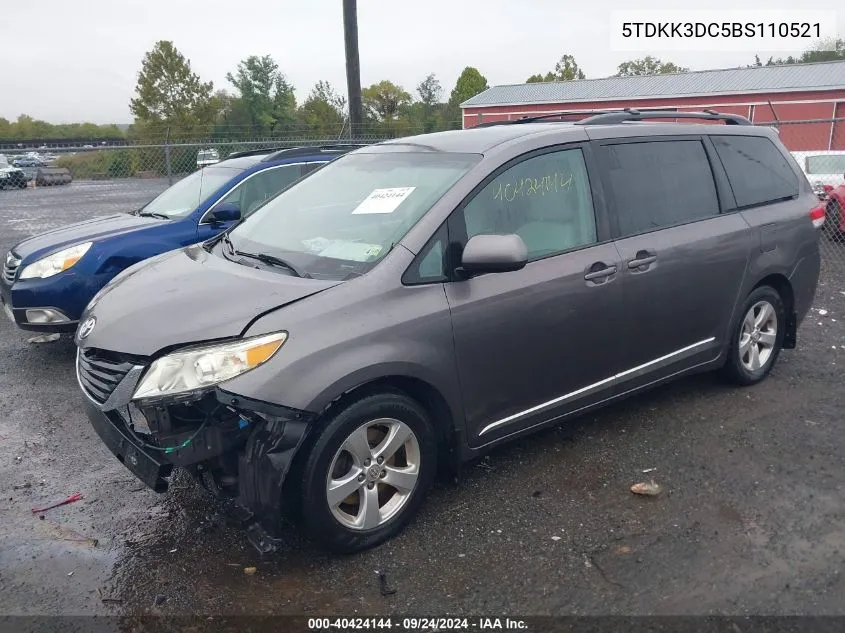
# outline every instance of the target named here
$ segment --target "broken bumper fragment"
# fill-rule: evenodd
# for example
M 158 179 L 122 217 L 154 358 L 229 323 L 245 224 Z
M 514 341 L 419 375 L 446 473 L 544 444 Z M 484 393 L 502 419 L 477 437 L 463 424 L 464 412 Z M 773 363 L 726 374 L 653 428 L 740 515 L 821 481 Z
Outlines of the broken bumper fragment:
M 174 467 L 183 467 L 200 479 L 204 485 L 218 496 L 234 500 L 240 511 L 240 518 L 249 524 L 251 541 L 262 549 L 272 549 L 266 544 L 274 539 L 281 525 L 282 509 L 282 487 L 295 455 L 305 438 L 313 414 L 247 398 L 216 388 L 178 398 L 164 398 L 137 406 L 129 401 L 141 374 L 132 362 L 98 358 L 98 369 L 77 360 L 77 373 L 80 385 L 86 397 L 86 411 L 93 428 L 116 458 L 139 479 L 156 492 L 165 492 Z M 112 384 L 106 384 L 104 363 L 108 363 Z

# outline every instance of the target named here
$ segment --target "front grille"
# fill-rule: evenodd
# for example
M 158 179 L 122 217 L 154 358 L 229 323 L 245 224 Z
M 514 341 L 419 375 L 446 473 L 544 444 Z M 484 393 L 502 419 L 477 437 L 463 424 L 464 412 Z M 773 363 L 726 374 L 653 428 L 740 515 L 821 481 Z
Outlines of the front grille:
M 11 285 L 15 280 L 18 268 L 21 262 L 21 260 L 13 254 L 9 252 L 4 261 L 2 272 L 2 278 L 6 283 Z
M 122 362 L 107 358 L 101 353 L 96 350 L 80 350 L 77 355 L 77 369 L 80 382 L 82 387 L 90 397 L 100 404 L 104 404 L 118 385 L 134 365 L 129 362 Z

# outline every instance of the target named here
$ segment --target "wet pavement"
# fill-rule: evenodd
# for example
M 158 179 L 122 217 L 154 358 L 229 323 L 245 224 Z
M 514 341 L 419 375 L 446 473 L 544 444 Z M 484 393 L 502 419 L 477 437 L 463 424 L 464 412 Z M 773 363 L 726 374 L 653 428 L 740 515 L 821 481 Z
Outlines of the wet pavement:
M 186 476 L 178 476 L 169 495 L 160 496 L 142 487 L 107 451 L 85 421 L 74 376 L 72 342 L 31 345 L 26 334 L 0 321 L 0 614 L 322 614 L 345 615 L 402 614 L 627 614 L 845 614 L 845 426 L 842 372 L 845 361 L 845 245 L 835 266 L 826 266 L 813 311 L 799 333 L 799 349 L 784 352 L 770 378 L 758 387 L 737 390 L 708 375 L 686 379 L 502 448 L 464 468 L 462 482 L 438 484 L 417 519 L 399 537 L 375 550 L 352 556 L 330 556 L 318 550 L 291 527 L 279 553 L 261 558 L 223 517 L 220 506 Z M 167 183 L 127 181 L 0 193 L 0 254 L 27 234 L 88 217 L 137 207 Z M 34 517 L 31 509 L 81 491 L 83 500 Z M 653 478 L 664 490 L 654 498 L 631 495 L 630 485 Z M 382 595 L 379 573 L 384 573 L 395 594 Z

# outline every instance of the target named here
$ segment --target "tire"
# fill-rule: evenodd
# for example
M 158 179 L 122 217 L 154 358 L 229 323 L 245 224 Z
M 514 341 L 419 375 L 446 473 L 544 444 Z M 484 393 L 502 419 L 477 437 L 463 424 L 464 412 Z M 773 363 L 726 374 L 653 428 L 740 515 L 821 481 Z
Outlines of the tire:
M 729 351 L 723 371 L 728 379 L 741 386 L 755 385 L 765 379 L 775 364 L 782 348 L 787 323 L 783 302 L 779 294 L 773 287 L 762 286 L 753 290 L 741 307 L 736 321 L 731 329 Z M 757 363 L 754 362 L 755 347 Z M 769 316 L 764 317 L 764 309 Z
M 418 511 L 437 471 L 437 443 L 434 428 L 423 408 L 414 400 L 401 393 L 388 391 L 365 396 L 349 404 L 328 418 L 323 429 L 311 447 L 303 467 L 299 492 L 302 522 L 308 534 L 324 547 L 335 552 L 350 553 L 373 547 L 396 535 Z M 410 488 L 404 494 L 391 485 L 391 480 Z M 329 491 L 332 482 L 337 482 L 331 505 Z M 383 463 L 376 460 L 380 450 L 384 450 Z M 400 446 L 396 438 L 407 438 Z M 384 449 L 396 447 L 394 453 Z M 338 501 L 345 491 L 350 493 Z
M 831 241 L 838 242 L 845 241 L 845 233 L 841 230 L 842 214 L 842 209 L 837 200 L 831 200 L 826 206 L 825 221 L 823 229 L 824 233 Z

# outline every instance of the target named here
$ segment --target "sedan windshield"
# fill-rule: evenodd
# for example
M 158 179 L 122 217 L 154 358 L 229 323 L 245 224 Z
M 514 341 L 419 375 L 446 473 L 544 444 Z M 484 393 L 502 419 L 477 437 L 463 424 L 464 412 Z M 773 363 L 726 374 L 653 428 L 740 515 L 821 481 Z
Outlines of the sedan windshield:
M 298 270 L 316 278 L 344 279 L 368 272 L 462 176 L 481 159 L 481 155 L 424 152 L 386 152 L 382 153 L 353 153 L 335 160 L 273 198 L 231 232 L 230 238 L 235 250 L 244 253 L 269 255 L 286 260 Z
M 148 204 L 140 211 L 140 215 L 153 215 L 166 216 L 170 218 L 179 218 L 187 216 L 219 189 L 243 170 L 239 169 L 217 166 L 202 169 L 182 179 L 166 190 Z

